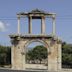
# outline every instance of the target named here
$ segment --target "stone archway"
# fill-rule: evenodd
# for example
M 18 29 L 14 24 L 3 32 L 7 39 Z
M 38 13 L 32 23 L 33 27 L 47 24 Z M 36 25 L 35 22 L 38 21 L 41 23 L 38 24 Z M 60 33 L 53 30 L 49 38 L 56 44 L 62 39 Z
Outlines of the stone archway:
M 48 43 L 44 40 L 36 39 L 32 39 L 34 40 L 29 40 L 25 43 L 25 47 L 26 49 L 28 45 L 33 42 L 39 42 L 43 44 L 43 46 L 47 48 L 49 53 L 50 49 Z
M 26 54 L 25 56 L 26 52 L 26 49 L 30 43 L 34 42 L 38 42 L 42 43 L 45 48 L 46 46 L 48 53 L 50 51 L 48 43 L 44 40 L 43 40 L 36 38 L 37 39 L 33 38 L 34 39 L 26 39 L 23 44 L 21 53 L 22 55 L 23 60 L 22 58 L 23 62 L 22 65 L 24 70 L 25 67 L 25 69 L 31 67 L 31 66 L 25 63 L 27 62 L 25 61 L 26 59 Z M 43 69 L 44 66 L 38 65 L 39 66 L 33 65 L 32 67 L 38 67 L 38 69 L 41 68 L 39 69 Z M 44 68 L 47 69 L 49 67 Z M 47 65 L 48 65 L 48 64 L 47 63 Z
M 25 61 L 26 69 L 44 69 L 45 70 L 46 69 L 47 70 L 48 67 L 47 67 L 48 66 L 48 62 L 47 59 L 44 61 L 45 64 L 28 64 L 28 63 L 26 63 L 26 61 Z M 35 42 L 41 43 L 45 48 L 47 48 L 47 52 L 49 52 L 50 49 L 49 49 L 49 45 L 47 44 L 47 42 L 44 41 L 44 40 L 40 40 L 40 39 L 33 39 L 33 40 L 30 40 L 25 43 L 25 50 L 27 50 L 28 47 L 31 44 Z M 26 60 L 26 55 L 25 55 L 25 60 Z M 26 52 L 26 51 L 25 51 Z M 26 53 L 25 54 L 26 54 Z M 47 57 L 48 57 L 48 56 Z
M 26 36 L 13 37 L 12 35 L 12 44 L 13 42 L 12 51 L 12 67 L 13 69 L 17 69 L 22 70 L 20 69 L 25 70 L 26 69 L 25 58 L 25 49 L 27 45 L 28 47 L 28 44 L 34 41 L 38 41 L 44 44 L 44 47 L 45 45 L 48 49 L 48 54 L 49 52 L 48 57 L 48 67 L 47 68 L 50 72 L 51 70 L 55 71 L 61 69 L 61 44 L 60 40 L 56 39 L 52 37 L 46 36 L 39 36 L 29 35 L 31 36 L 27 35 L 29 36 L 24 37 Z
M 47 48 L 49 54 L 48 55 L 48 69 L 47 67 L 48 71 L 54 71 L 61 70 L 61 40 L 59 39 L 58 38 L 56 35 L 55 20 L 55 16 L 57 15 L 53 13 L 49 13 L 36 9 L 37 10 L 32 10 L 32 11 L 27 13 L 23 12 L 17 14 L 18 22 L 18 34 L 14 35 L 16 34 L 10 35 L 10 36 L 12 44 L 12 49 L 11 47 L 12 51 L 11 49 L 12 55 L 11 53 L 12 57 L 11 55 L 12 59 L 12 62 L 11 60 L 12 64 L 12 68 L 14 69 L 21 70 L 25 70 L 26 69 L 25 60 L 25 49 L 28 44 L 36 40 L 37 41 L 38 41 L 44 44 Z M 34 36 L 32 33 L 32 19 L 40 19 L 41 21 L 41 34 L 37 35 L 35 34 Z M 26 17 L 28 18 L 29 25 L 28 26 L 28 30 L 29 30 L 28 34 L 21 35 L 23 34 L 20 33 L 20 18 L 23 18 Z M 53 24 L 52 28 L 52 32 L 51 35 L 45 34 L 45 20 L 46 16 L 47 18 L 51 18 L 53 23 L 51 24 Z

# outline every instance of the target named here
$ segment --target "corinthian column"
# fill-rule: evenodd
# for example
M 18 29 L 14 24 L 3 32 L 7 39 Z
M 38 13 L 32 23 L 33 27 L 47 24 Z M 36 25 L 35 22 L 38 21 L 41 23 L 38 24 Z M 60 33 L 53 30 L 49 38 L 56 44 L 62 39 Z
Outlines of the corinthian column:
M 20 17 L 18 17 L 18 34 L 20 34 Z
M 41 22 L 41 34 L 45 34 L 45 17 L 42 17 Z
M 30 15 L 29 20 L 29 34 L 33 33 L 32 32 L 32 17 Z
M 53 17 L 52 19 L 53 25 L 53 27 L 52 30 L 53 28 L 52 33 L 54 36 L 56 33 L 56 26 L 55 17 Z

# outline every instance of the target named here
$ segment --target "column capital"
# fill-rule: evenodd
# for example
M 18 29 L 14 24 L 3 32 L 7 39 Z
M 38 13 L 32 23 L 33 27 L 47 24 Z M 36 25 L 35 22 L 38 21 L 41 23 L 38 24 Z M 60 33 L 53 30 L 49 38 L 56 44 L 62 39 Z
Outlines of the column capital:
M 32 18 L 31 14 L 30 16 L 29 14 L 28 18 Z
M 19 19 L 20 19 L 20 17 L 16 17 Z
M 17 18 L 20 19 L 20 17 L 21 16 L 17 15 Z
M 57 17 L 52 17 L 52 20 L 55 20 L 56 18 Z
M 56 15 L 52 15 L 52 19 L 55 19 L 56 17 Z
M 40 17 L 43 19 L 45 19 L 45 16 Z

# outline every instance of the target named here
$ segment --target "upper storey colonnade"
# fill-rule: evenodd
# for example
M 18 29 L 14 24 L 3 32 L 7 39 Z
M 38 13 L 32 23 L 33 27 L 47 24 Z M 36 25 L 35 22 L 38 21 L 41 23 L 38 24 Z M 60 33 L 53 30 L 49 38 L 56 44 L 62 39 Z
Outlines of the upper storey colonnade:
M 29 31 L 28 29 L 28 34 L 32 34 L 32 19 L 41 19 L 41 34 L 45 34 L 45 26 L 46 28 L 45 22 L 45 18 L 51 18 L 52 20 L 52 35 L 55 35 L 56 33 L 56 27 L 55 23 L 56 25 L 55 20 L 56 14 L 54 13 L 48 13 L 38 9 L 34 9 L 36 10 L 32 10 L 32 11 L 27 13 L 23 12 L 21 12 L 17 14 L 18 22 L 18 34 L 20 34 L 20 18 L 24 18 L 27 17 L 28 19 L 28 27 Z

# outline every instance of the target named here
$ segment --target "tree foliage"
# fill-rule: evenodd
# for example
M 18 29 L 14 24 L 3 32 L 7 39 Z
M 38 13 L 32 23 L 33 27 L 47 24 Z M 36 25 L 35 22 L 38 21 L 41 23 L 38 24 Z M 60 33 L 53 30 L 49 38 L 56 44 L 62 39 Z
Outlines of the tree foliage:
M 28 51 L 27 55 L 27 59 L 32 60 L 35 62 L 36 60 L 40 61 L 40 64 L 42 60 L 47 58 L 47 48 L 43 47 L 45 46 L 40 45 L 38 46 L 37 46 L 32 49 Z
M 8 46 L 4 46 L 0 45 L 0 65 L 4 65 L 11 64 L 11 48 Z
M 62 66 L 65 68 L 72 68 L 72 44 L 63 43 L 62 46 Z

